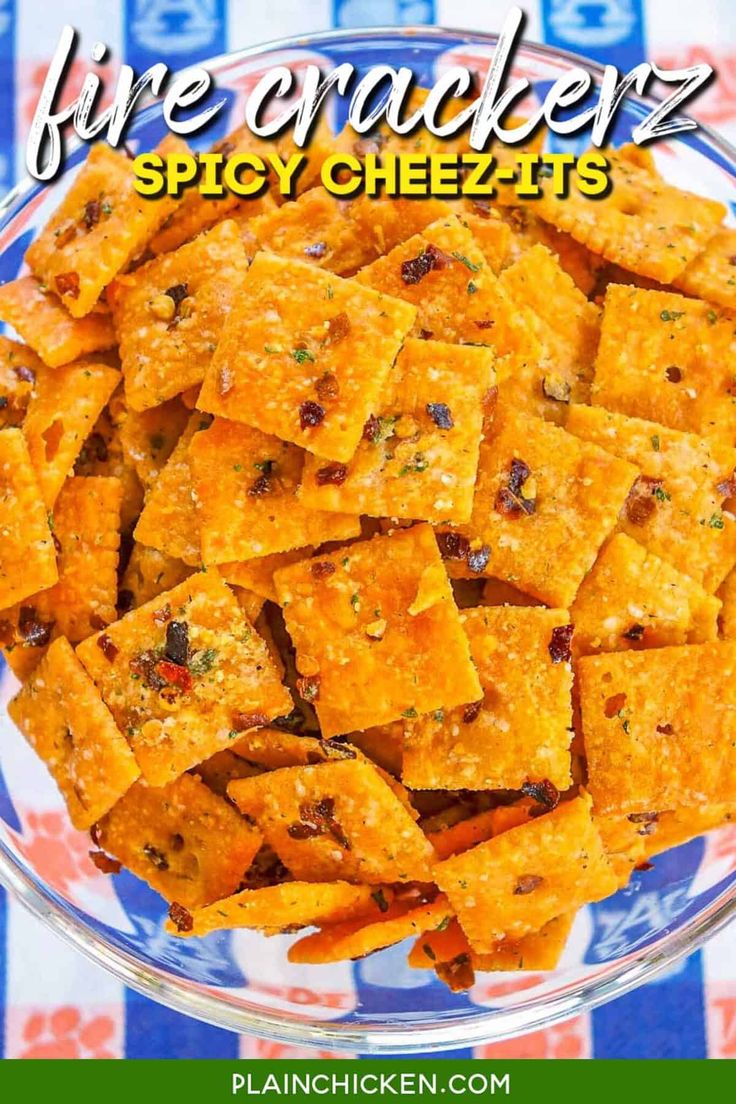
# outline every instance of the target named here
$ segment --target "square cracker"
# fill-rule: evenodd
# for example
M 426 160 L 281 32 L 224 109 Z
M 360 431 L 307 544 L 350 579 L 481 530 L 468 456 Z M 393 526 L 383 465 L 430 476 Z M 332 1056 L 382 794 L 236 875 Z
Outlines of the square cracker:
M 46 506 L 51 510 L 64 483 L 81 452 L 87 438 L 120 379 L 119 372 L 105 364 L 82 361 L 39 372 L 28 407 L 23 428 L 31 458 Z
M 18 427 L 0 430 L 0 608 L 4 608 L 54 584 L 58 578 L 54 545 L 47 512 L 23 433 Z
M 539 929 L 560 914 L 604 898 L 617 890 L 617 879 L 606 857 L 599 834 L 591 817 L 591 800 L 586 796 L 562 803 L 552 812 L 532 819 L 435 866 L 434 877 L 441 890 L 446 893 L 475 952 L 493 954 L 497 940 L 520 937 Z
M 427 227 L 360 271 L 356 277 L 358 283 L 413 304 L 417 310 L 413 335 L 453 343 L 492 345 L 499 355 L 525 350 L 538 353 L 539 345 L 526 318 L 504 291 L 469 229 L 458 216 L 450 216 Z
M 494 354 L 489 348 L 468 348 L 440 342 L 407 339 L 398 357 L 380 406 L 369 418 L 354 457 L 339 470 L 312 457 L 306 459 L 300 494 L 301 502 L 315 510 L 344 511 L 359 514 L 436 521 L 451 519 L 459 523 L 470 519 L 483 421 L 483 401 L 495 383 Z
M 242 298 L 242 288 L 248 265 L 248 259 L 236 224 L 228 219 L 172 253 L 165 254 L 117 279 L 108 292 L 119 339 L 126 397 L 134 411 L 154 407 L 201 382 L 212 357 L 226 319 Z
M 0 429 L 22 426 L 38 372 L 43 370 L 43 365 L 35 353 L 25 345 L 0 335 Z
M 636 652 L 622 652 L 581 658 L 578 665 L 582 729 L 588 768 L 588 784 L 597 812 L 641 813 L 665 811 L 683 805 L 697 805 L 736 800 L 736 643 L 710 642 L 704 644 L 668 647 Z
M 217 564 L 241 561 L 333 540 L 345 540 L 360 535 L 359 511 L 331 513 L 301 501 L 297 493 L 305 461 L 303 450 L 257 429 L 216 417 L 211 427 L 193 438 L 189 452 L 195 491 L 199 505 L 202 555 L 204 562 Z
M 228 317 L 218 348 L 209 366 L 199 400 L 200 408 L 230 419 L 244 422 L 335 461 L 349 461 L 358 443 L 365 422 L 377 402 L 401 343 L 413 324 L 415 312 L 411 305 L 318 270 L 314 266 L 263 252 L 256 255 L 247 276 L 241 301 Z
M 678 289 L 701 300 L 706 300 L 732 311 L 736 310 L 736 229 L 729 227 L 721 227 L 718 232 L 711 237 L 703 251 L 696 256 L 674 282 Z
M 593 407 L 574 405 L 570 409 L 566 425 L 568 431 L 636 465 L 641 473 L 621 513 L 617 527 L 713 593 L 736 561 L 736 523 L 729 512 L 723 510 L 724 503 L 732 493 L 731 486 L 736 465 L 736 450 L 711 439 L 666 428 L 654 423 Z
M 570 617 L 575 626 L 572 647 L 574 656 L 692 643 L 700 643 L 717 638 L 720 601 L 706 592 L 702 586 L 623 533 L 616 533 L 603 548 L 595 564 L 584 580 L 570 609 Z
M 191 575 L 193 568 L 155 549 L 134 541 L 132 550 L 123 574 L 119 594 L 119 607 L 122 614 L 141 606 L 165 591 L 172 589 Z
M 119 384 L 108 403 L 103 409 L 85 440 L 74 465 L 74 475 L 89 477 L 116 477 L 122 483 L 121 528 L 126 535 L 130 534 L 143 505 L 144 489 L 122 440 L 122 426 L 127 416 L 121 383 Z
M 612 187 L 607 196 L 592 200 L 577 190 L 575 171 L 571 175 L 569 194 L 559 198 L 550 193 L 532 201 L 535 213 L 588 247 L 593 252 L 631 271 L 666 284 L 676 278 L 706 245 L 726 213 L 721 203 L 666 184 L 656 171 L 651 156 L 633 145 L 626 145 L 617 150 L 607 150 Z
M 408 722 L 403 754 L 402 781 L 412 789 L 519 789 L 527 781 L 548 780 L 561 791 L 571 785 L 569 748 L 572 723 L 570 699 L 572 680 L 570 663 L 554 660 L 550 648 L 555 629 L 569 624 L 568 611 L 504 606 L 462 610 L 460 620 L 470 642 L 471 655 L 481 682 L 482 694 L 478 701 L 449 711 L 441 710 Z
M 189 768 L 230 744 L 238 730 L 259 725 L 291 711 L 291 697 L 282 685 L 267 646 L 246 619 L 234 595 L 214 570 L 198 573 L 78 645 L 78 655 L 97 684 L 118 725 L 126 735 L 148 783 L 163 786 Z M 172 632 L 184 635 L 186 656 L 172 650 Z
M 731 446 L 736 438 L 736 340 L 733 319 L 707 303 L 664 291 L 639 289 L 624 285 L 610 285 L 605 296 L 601 334 L 590 401 L 611 410 L 657 422 L 678 430 L 714 436 Z
M 136 191 L 132 160 L 103 143 L 94 145 L 68 191 L 40 234 L 27 250 L 26 260 L 33 273 L 58 296 L 73 317 L 80 318 L 90 313 L 108 284 L 131 261 L 143 252 L 148 241 L 175 204 L 174 199 L 165 195 L 155 199 L 141 197 Z M 163 156 L 188 149 L 183 141 L 170 135 L 159 146 L 157 152 Z
M 88 829 L 121 798 L 141 773 L 130 749 L 95 687 L 65 638 L 61 637 L 54 641 L 29 680 L 8 706 L 10 716 L 51 772 L 64 798 L 73 824 L 78 829 Z
M 96 837 L 98 844 L 170 901 L 175 901 L 187 908 L 197 908 L 230 895 L 238 889 L 262 842 L 261 834 L 227 802 L 213 793 L 195 776 L 184 774 L 166 786 L 154 788 L 139 780 L 97 826 Z
M 266 600 L 276 603 L 278 601 L 273 579 L 275 571 L 312 556 L 314 550 L 311 546 L 307 546 L 252 559 L 219 565 L 218 569 L 223 578 L 230 584 L 246 588 Z
M 440 545 L 449 567 L 463 575 L 486 575 L 504 580 L 550 605 L 567 609 L 604 540 L 617 523 L 618 514 L 637 475 L 637 469 L 600 448 L 584 444 L 559 427 L 533 417 L 506 411 L 481 445 L 479 469 L 471 521 L 458 529 L 440 534 Z
M 307 683 L 325 737 L 383 724 L 434 709 L 478 700 L 482 692 L 431 527 L 421 525 L 380 536 L 278 571 L 273 580 L 297 654 L 297 667 Z
M 143 486 L 148 490 L 157 479 L 176 445 L 188 422 L 190 411 L 178 396 L 158 406 L 142 411 L 135 411 L 124 404 L 119 421 L 120 444 L 127 464 L 133 467 Z
M 26 276 L 0 286 L 0 319 L 10 324 L 48 366 L 57 367 L 75 360 L 85 355 L 106 350 L 116 345 L 115 329 L 109 313 L 95 311 L 82 318 L 73 318 L 59 299 L 40 281 L 32 276 Z
M 189 451 L 190 444 L 196 433 L 208 429 L 210 422 L 209 416 L 194 412 L 168 460 L 149 492 L 134 532 L 136 540 L 190 566 L 197 566 L 201 561 L 199 512 L 195 498 Z
M 429 879 L 434 852 L 429 841 L 376 769 L 365 760 L 355 759 L 308 766 L 287 767 L 230 783 L 227 793 L 241 811 L 254 818 L 265 839 L 297 880 L 366 882 L 374 884 Z

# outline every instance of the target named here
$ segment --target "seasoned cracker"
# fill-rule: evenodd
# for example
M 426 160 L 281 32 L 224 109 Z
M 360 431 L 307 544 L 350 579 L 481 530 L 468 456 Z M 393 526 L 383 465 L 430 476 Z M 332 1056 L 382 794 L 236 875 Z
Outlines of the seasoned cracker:
M 687 294 L 718 305 L 731 311 L 736 310 L 736 229 L 729 227 L 722 227 L 710 239 L 705 247 L 674 281 L 676 287 Z
M 638 474 L 635 467 L 543 420 L 506 410 L 481 445 L 479 470 L 470 524 L 440 535 L 440 546 L 449 568 L 457 574 L 498 577 L 553 607 L 567 608 L 596 557 L 598 550 L 617 522 L 618 514 Z
M 202 556 L 205 563 L 230 563 L 287 551 L 332 540 L 343 541 L 360 535 L 359 510 L 329 512 L 302 501 L 298 494 L 306 454 L 298 447 L 243 424 L 216 417 L 208 431 L 194 436 L 189 451 L 194 487 L 200 510 L 199 514 Z
M 130 534 L 143 506 L 144 490 L 132 461 L 122 443 L 122 427 L 128 414 L 120 384 L 100 414 L 91 431 L 86 438 L 74 465 L 74 475 L 89 477 L 113 477 L 120 480 L 122 487 L 121 516 L 121 528 L 126 537 Z
M 38 372 L 44 370 L 41 362 L 34 352 L 26 346 L 0 335 L 0 429 L 22 426 Z
M 557 916 L 608 896 L 618 887 L 616 877 L 607 860 L 599 834 L 591 818 L 590 797 L 579 797 L 561 804 L 555 810 L 492 838 L 470 850 L 439 863 L 434 869 L 434 877 L 441 890 L 446 893 L 474 950 L 481 954 L 493 954 L 498 940 L 518 938 L 541 928 Z
M 135 470 L 143 486 L 147 489 L 154 483 L 169 458 L 188 422 L 189 410 L 178 397 L 142 412 L 126 408 L 119 425 L 121 446 L 127 461 Z
M 572 647 L 574 656 L 689 643 L 700 643 L 717 638 L 720 601 L 706 592 L 699 584 L 623 533 L 618 533 L 603 547 L 595 564 L 584 580 L 570 609 L 570 615 L 575 627 Z
M 461 984 L 450 986 L 456 990 L 468 988 L 474 983 L 474 972 L 517 971 L 549 971 L 556 968 L 566 944 L 576 915 L 574 911 L 551 920 L 537 932 L 532 932 L 519 938 L 498 941 L 490 953 L 478 954 L 474 952 L 457 920 L 453 919 L 447 926 L 423 933 L 412 947 L 408 957 L 408 964 L 414 969 L 434 969 L 442 980 L 450 984 L 454 976 Z M 467 965 L 472 968 L 468 974 Z
M 401 343 L 413 324 L 415 312 L 411 306 L 350 281 L 317 270 L 314 266 L 263 252 L 255 257 L 247 275 L 242 300 L 229 316 L 218 348 L 208 368 L 198 407 L 236 421 L 240 421 L 334 461 L 350 460 L 371 411 L 375 408 Z
M 135 781 L 140 772 L 131 751 L 96 689 L 65 638 L 61 637 L 54 641 L 27 683 L 8 706 L 10 716 L 50 771 L 60 789 L 74 827 L 86 830 L 111 809 Z
M 239 562 L 225 563 L 218 566 L 219 572 L 228 583 L 246 588 L 268 601 L 277 602 L 277 596 L 273 580 L 274 573 L 281 568 L 310 557 L 314 551 L 312 545 L 285 552 L 281 552 Z
M 494 356 L 489 348 L 466 348 L 439 342 L 408 339 L 399 355 L 381 406 L 369 416 L 356 452 L 337 480 L 333 467 L 311 456 L 306 459 L 300 494 L 301 501 L 312 509 L 434 521 L 469 521 L 471 513 L 483 421 L 483 402 L 490 388 L 495 385 Z
M 666 184 L 655 170 L 652 162 L 643 160 L 638 146 L 626 145 L 618 149 L 605 151 L 610 167 L 611 188 L 608 194 L 593 201 L 578 190 L 575 170 L 571 173 L 568 193 L 563 197 L 554 196 L 551 191 L 532 201 L 534 212 L 598 254 L 626 269 L 666 284 L 674 280 L 705 247 L 725 215 L 725 207 L 720 203 Z
M 51 370 L 39 372 L 28 407 L 23 428 L 31 458 L 46 506 L 51 511 L 64 482 L 74 465 L 103 408 L 112 394 L 120 378 L 119 373 L 105 364 L 83 361 L 79 361 Z
M 81 643 L 77 651 L 131 745 L 145 777 L 151 785 L 163 785 L 235 740 L 238 732 L 291 712 L 291 697 L 282 685 L 265 643 L 247 621 L 236 599 L 214 570 L 198 573 Z
M 136 191 L 132 162 L 124 153 L 115 151 L 102 142 L 94 145 L 64 198 L 40 234 L 27 250 L 26 260 L 33 273 L 56 294 L 73 317 L 80 318 L 90 313 L 108 284 L 131 261 L 144 251 L 146 244 L 175 205 L 175 201 L 164 194 L 156 199 L 141 197 Z M 186 144 L 173 135 L 168 135 L 157 149 L 162 156 L 187 150 Z
M 84 356 L 112 348 L 116 342 L 115 330 L 109 313 L 91 312 L 83 318 L 73 318 L 60 300 L 47 286 L 33 276 L 25 276 L 0 286 L 0 319 L 13 327 L 48 367 L 58 367 Z
M 567 611 L 516 607 L 496 607 L 462 611 L 460 619 L 470 643 L 471 655 L 483 688 L 478 700 L 451 710 L 439 710 L 408 722 L 403 754 L 402 781 L 412 789 L 520 789 L 525 782 L 548 780 L 561 791 L 571 785 L 569 748 L 572 723 L 570 700 L 572 676 L 569 662 L 561 661 L 554 642 L 571 620 Z
M 582 728 L 588 767 L 588 787 L 598 813 L 641 813 L 665 811 L 676 807 L 736 800 L 736 645 L 727 641 L 585 657 L 578 664 Z
M 700 584 L 710 593 L 716 590 L 736 561 L 736 523 L 724 505 L 732 494 L 731 486 L 736 466 L 736 451 L 713 440 L 666 428 L 658 424 L 605 411 L 602 407 L 571 406 L 566 426 L 568 431 L 635 465 L 641 472 L 621 512 L 618 528 Z
M 605 297 L 601 334 L 590 401 L 611 410 L 660 423 L 681 431 L 713 436 L 731 446 L 736 438 L 736 340 L 732 318 L 705 302 L 663 291 L 638 289 L 616 284 L 609 286 Z
M 278 571 L 273 580 L 297 654 L 297 667 L 308 685 L 325 737 L 371 727 L 432 710 L 478 700 L 482 692 L 431 527 L 422 525 L 376 538 Z
M 53 585 L 58 579 L 55 551 L 46 508 L 23 433 L 19 428 L 0 429 L 0 608 L 5 608 Z
M 701 834 L 728 825 L 732 825 L 736 819 L 736 805 L 732 802 L 724 803 L 706 804 L 699 807 L 685 806 L 662 813 L 651 824 L 653 830 L 644 837 L 644 853 L 646 859 L 680 845 Z
M 113 316 L 119 340 L 127 401 L 134 410 L 144 410 L 158 405 L 202 381 L 219 339 L 226 319 L 242 298 L 248 259 L 237 227 L 232 221 L 226 220 L 174 252 L 158 257 L 127 275 L 118 278 L 110 290 Z
M 570 235 L 545 222 L 534 214 L 529 207 L 504 207 L 500 213 L 510 228 L 511 234 L 506 261 L 512 264 L 527 250 L 537 243 L 543 244 L 555 254 L 560 265 L 571 277 L 577 286 L 588 297 L 596 290 L 599 270 L 605 262 L 599 255 L 593 253 Z
M 229 896 L 238 889 L 261 844 L 261 835 L 229 803 L 213 793 L 195 776 L 184 774 L 166 786 L 155 788 L 140 780 L 97 825 L 96 837 L 100 847 L 115 857 L 169 901 L 176 901 L 186 909 L 195 909 Z
M 309 766 L 287 767 L 229 784 L 228 795 L 242 812 L 254 818 L 265 839 L 296 879 L 319 881 L 343 880 L 375 884 L 429 879 L 434 853 L 431 845 L 377 769 L 365 760 L 358 758 Z

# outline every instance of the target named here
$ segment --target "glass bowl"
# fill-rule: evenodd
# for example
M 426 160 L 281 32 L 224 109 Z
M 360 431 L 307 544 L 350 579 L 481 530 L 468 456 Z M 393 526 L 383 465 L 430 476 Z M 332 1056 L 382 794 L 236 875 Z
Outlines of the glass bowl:
M 292 966 L 285 955 L 294 936 L 263 937 L 254 932 L 216 933 L 201 940 L 179 941 L 163 931 L 166 908 L 160 897 L 126 871 L 113 878 L 99 873 L 88 859 L 89 837 L 70 828 L 62 802 L 46 771 L 10 723 L 5 706 L 15 689 L 15 679 L 5 667 L 0 674 L 0 880 L 27 908 L 80 951 L 135 989 L 184 1013 L 232 1030 L 329 1051 L 358 1051 L 380 1054 L 441 1050 L 505 1039 L 553 1024 L 628 991 L 693 950 L 727 923 L 736 911 L 736 827 L 691 842 L 657 859 L 653 870 L 636 874 L 627 889 L 579 914 L 561 964 L 553 973 L 481 974 L 469 994 L 452 994 L 428 972 L 408 969 L 405 943 L 355 963 L 322 966 Z M 243 97 L 263 70 L 284 63 L 298 70 L 310 62 L 329 67 L 349 60 L 362 69 L 376 63 L 411 66 L 423 84 L 449 64 L 464 64 L 484 72 L 495 45 L 495 37 L 423 28 L 328 33 L 276 43 L 220 58 L 208 65 L 228 103 L 201 144 L 208 144 L 241 121 Z M 12 280 L 21 269 L 24 252 L 77 171 L 86 150 L 74 149 L 61 178 L 49 189 L 27 180 L 0 207 L 0 281 Z M 668 180 L 729 202 L 736 154 L 703 128 L 674 143 L 655 147 L 657 160 Z M 571 64 L 582 64 L 598 75 L 597 65 L 558 51 L 528 45 L 517 53 L 516 70 L 529 78 L 537 97 Z M 151 149 L 164 133 L 159 107 L 154 105 L 140 112 L 128 136 L 133 149 Z M 616 131 L 622 141 L 648 108 L 630 101 Z M 341 125 L 345 105 L 333 108 L 333 126 Z

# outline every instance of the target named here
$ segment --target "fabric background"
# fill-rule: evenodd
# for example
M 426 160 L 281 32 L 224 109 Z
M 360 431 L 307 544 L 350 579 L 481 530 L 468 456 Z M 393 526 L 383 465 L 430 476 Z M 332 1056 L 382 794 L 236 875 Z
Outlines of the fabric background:
M 40 87 L 63 24 L 68 21 L 80 31 L 82 59 L 98 37 L 108 44 L 114 56 L 142 69 L 160 59 L 176 70 L 194 61 L 286 35 L 358 26 L 428 24 L 497 31 L 509 6 L 505 0 L 103 0 L 0 0 L 0 192 L 5 192 L 22 170 L 24 140 Z M 0 890 L 0 1055 L 11 1058 L 127 1057 L 138 1058 L 291 1057 L 312 1053 L 225 1032 L 167 1010 L 129 990 L 71 950 Z M 736 1058 L 736 925 L 653 983 L 602 1008 L 551 1029 L 497 1046 L 476 1048 L 476 1056 L 521 1057 L 682 1058 Z M 705 61 L 716 67 L 719 78 L 701 98 L 692 113 L 729 138 L 736 141 L 736 6 L 732 0 L 701 0 L 695 5 L 667 0 L 526 0 L 528 41 L 541 41 L 627 68 L 646 58 L 674 67 Z M 38 827 L 38 846 L 54 850 L 58 864 L 69 864 L 71 878 L 77 858 L 64 842 L 64 824 L 51 817 Z

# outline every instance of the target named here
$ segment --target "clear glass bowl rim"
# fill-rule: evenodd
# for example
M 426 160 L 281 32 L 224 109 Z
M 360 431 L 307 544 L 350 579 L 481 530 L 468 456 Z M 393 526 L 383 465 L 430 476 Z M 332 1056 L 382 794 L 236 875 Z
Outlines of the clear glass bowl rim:
M 25 908 L 77 951 L 136 991 L 179 1012 L 224 1029 L 280 1043 L 345 1052 L 382 1055 L 438 1052 L 501 1041 L 546 1028 L 610 1001 L 651 980 L 689 954 L 728 925 L 736 915 L 736 881 L 676 933 L 667 934 L 640 953 L 627 956 L 599 970 L 593 979 L 570 986 L 562 995 L 521 1000 L 516 1007 L 477 1012 L 450 1022 L 393 1025 L 340 1023 L 237 1005 L 218 993 L 141 962 L 135 956 L 111 944 L 55 899 L 53 892 L 36 884 L 0 839 L 0 882 Z M 496 34 L 433 26 L 354 28 L 308 34 L 274 40 L 204 61 L 200 64 L 213 73 L 235 63 L 279 51 L 361 39 L 397 38 L 438 39 L 448 37 L 493 48 L 499 39 Z M 585 68 L 599 78 L 604 67 L 577 53 L 523 40 L 521 48 L 552 61 L 562 59 Z M 0 226 L 4 226 L 36 181 L 27 176 L 0 201 Z M 736 169 L 736 149 L 708 126 L 698 122 L 698 135 Z M 657 103 L 652 98 L 630 95 L 629 100 L 649 109 Z M 79 147 L 79 141 L 68 144 L 69 151 Z

